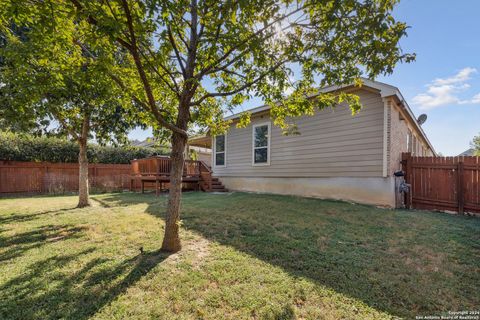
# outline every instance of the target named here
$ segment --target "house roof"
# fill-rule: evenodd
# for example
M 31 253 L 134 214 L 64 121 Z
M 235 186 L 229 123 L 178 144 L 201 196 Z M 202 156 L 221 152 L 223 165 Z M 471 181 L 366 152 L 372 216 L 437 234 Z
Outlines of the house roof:
M 364 78 L 361 79 L 363 83 L 362 87 L 367 87 L 373 89 L 378 90 L 382 98 L 391 97 L 393 96 L 397 98 L 400 103 L 404 108 L 406 112 L 410 118 L 410 120 L 418 130 L 432 151 L 436 154 L 435 150 L 415 116 L 398 88 L 394 86 L 384 83 Z M 350 88 L 354 88 L 354 84 L 349 84 L 347 85 L 335 85 L 324 87 L 318 90 L 318 94 L 313 95 L 310 97 L 314 97 L 321 93 L 333 92 L 339 90 Z M 266 111 L 270 109 L 270 106 L 266 105 L 262 105 L 264 106 L 257 107 L 246 111 L 253 113 L 254 114 Z M 233 120 L 237 119 L 241 116 L 241 112 L 230 116 L 225 117 L 226 120 Z
M 204 148 L 211 148 L 211 137 L 207 135 L 195 135 L 197 136 L 190 137 L 188 138 L 188 142 L 189 146 Z M 154 139 L 155 138 L 147 138 L 146 140 L 142 141 L 137 140 L 133 140 L 130 142 L 132 146 L 141 147 L 155 148 L 156 147 L 156 143 Z M 170 145 L 165 145 L 164 148 L 170 148 Z
M 473 156 L 475 151 L 473 148 L 471 148 L 467 150 L 458 155 L 459 156 Z
M 189 145 L 191 146 L 195 146 L 205 148 L 211 148 L 211 137 L 207 134 L 203 135 L 198 135 L 193 137 L 189 137 L 188 142 Z
M 141 147 L 155 147 L 155 141 L 152 139 L 147 138 L 147 139 L 143 141 L 135 140 L 134 140 L 130 142 L 132 146 Z

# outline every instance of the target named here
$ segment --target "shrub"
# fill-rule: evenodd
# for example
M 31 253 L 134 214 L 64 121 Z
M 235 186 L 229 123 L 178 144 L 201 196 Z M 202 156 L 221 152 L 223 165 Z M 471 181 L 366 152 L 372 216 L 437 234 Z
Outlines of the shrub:
M 69 140 L 53 137 L 37 137 L 25 134 L 17 134 L 5 132 L 0 132 L 0 160 L 22 161 L 43 162 L 78 162 L 79 145 Z M 128 164 L 132 160 L 157 155 L 165 155 L 169 154 L 168 148 L 152 148 L 128 146 L 115 147 L 107 146 L 102 146 L 95 144 L 89 144 L 88 149 L 88 158 L 90 163 L 123 164 Z

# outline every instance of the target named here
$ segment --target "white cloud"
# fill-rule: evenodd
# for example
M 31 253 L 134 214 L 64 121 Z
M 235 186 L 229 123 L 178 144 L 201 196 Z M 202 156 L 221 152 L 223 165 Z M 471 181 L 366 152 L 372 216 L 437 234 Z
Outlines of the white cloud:
M 463 83 L 466 81 L 470 80 L 472 74 L 476 73 L 478 71 L 474 68 L 470 67 L 466 67 L 458 72 L 457 74 L 452 77 L 446 78 L 438 78 L 433 81 L 433 84 L 438 85 L 446 85 L 450 84 Z
M 480 93 L 479 93 L 474 96 L 473 97 L 470 101 L 472 102 L 470 103 L 480 104 Z
M 471 75 L 478 72 L 475 68 L 468 67 L 459 71 L 458 73 L 451 77 L 434 79 L 431 83 L 427 85 L 427 91 L 416 96 L 411 100 L 414 104 L 419 106 L 420 109 L 425 110 L 432 109 L 444 105 L 467 104 L 480 103 L 480 93 L 477 94 L 470 99 L 460 99 L 457 94 L 470 88 L 470 84 L 466 82 L 471 79 Z

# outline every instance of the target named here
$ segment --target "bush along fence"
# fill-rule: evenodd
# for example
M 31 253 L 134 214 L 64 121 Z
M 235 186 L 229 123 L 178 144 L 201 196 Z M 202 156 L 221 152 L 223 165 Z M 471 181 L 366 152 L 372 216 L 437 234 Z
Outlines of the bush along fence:
M 0 160 L 37 162 L 68 163 L 74 163 L 78 162 L 79 149 L 78 144 L 67 140 L 53 137 L 36 137 L 29 135 L 0 132 Z M 136 159 L 144 158 L 157 155 L 168 155 L 170 151 L 166 148 L 152 148 L 128 146 L 113 147 L 90 144 L 88 147 L 87 155 L 90 163 L 117 164 L 129 164 L 131 160 Z
M 410 191 L 406 196 L 405 202 L 408 208 L 432 210 L 453 211 L 463 214 L 467 212 L 472 213 L 480 213 L 480 157 L 475 156 L 445 157 L 412 157 L 410 153 L 404 153 L 402 156 L 402 167 L 406 174 L 405 175 L 406 182 L 411 185 Z
M 0 193 L 6 194 L 17 193 L 48 193 L 59 194 L 78 191 L 78 164 L 72 163 L 25 162 L 7 161 L 0 161 Z M 130 188 L 131 165 L 127 164 L 89 164 L 89 182 L 92 192 L 108 192 L 125 190 Z

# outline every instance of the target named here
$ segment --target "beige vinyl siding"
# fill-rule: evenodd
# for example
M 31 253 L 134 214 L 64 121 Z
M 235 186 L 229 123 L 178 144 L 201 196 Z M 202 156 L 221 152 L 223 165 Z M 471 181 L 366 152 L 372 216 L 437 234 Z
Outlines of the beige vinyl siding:
M 238 129 L 233 124 L 227 134 L 227 144 L 226 167 L 213 168 L 216 176 L 255 177 L 381 177 L 383 162 L 383 136 L 384 104 L 379 94 L 364 90 L 360 90 L 359 94 L 364 107 L 359 114 L 352 116 L 349 108 L 341 105 L 335 108 L 317 112 L 312 116 L 300 117 L 296 119 L 300 135 L 283 136 L 279 128 L 271 124 L 270 155 L 270 165 L 262 166 L 252 166 L 252 125 L 270 121 L 268 114 L 252 117 L 252 124 L 245 128 Z

